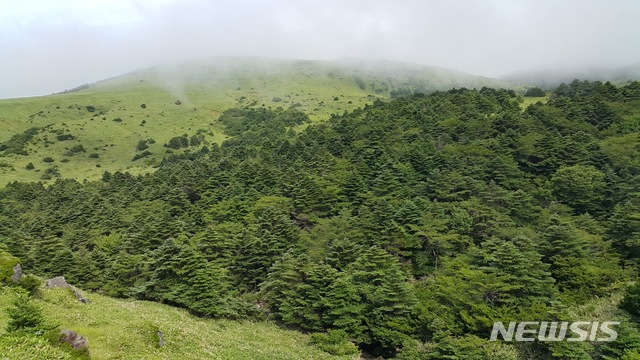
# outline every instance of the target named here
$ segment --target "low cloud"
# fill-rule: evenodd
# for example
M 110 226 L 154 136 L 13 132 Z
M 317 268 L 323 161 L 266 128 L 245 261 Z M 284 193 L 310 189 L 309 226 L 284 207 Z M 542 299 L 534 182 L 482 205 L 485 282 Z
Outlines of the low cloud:
M 520 71 L 545 68 L 564 69 L 627 65 L 640 62 L 640 48 L 636 39 L 640 31 L 640 2 L 632 0 L 604 1 L 553 0 L 521 1 L 504 0 L 484 1 L 463 0 L 441 1 L 322 0 L 222 1 L 130 0 L 92 1 L 66 0 L 57 1 L 27 0 L 8 5 L 0 19 L 0 97 L 40 95 L 62 90 L 145 67 L 190 59 L 217 56 L 256 56 L 305 59 L 332 59 L 344 57 L 387 59 L 444 67 L 487 76 L 497 76 Z

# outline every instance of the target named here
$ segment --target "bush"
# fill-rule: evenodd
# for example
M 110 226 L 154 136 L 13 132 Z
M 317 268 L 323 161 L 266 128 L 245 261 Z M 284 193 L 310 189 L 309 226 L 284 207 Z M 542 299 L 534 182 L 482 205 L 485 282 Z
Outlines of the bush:
M 43 157 L 43 162 L 47 163 L 51 163 L 55 161 L 52 157 L 45 157 L 44 159 Z
M 268 320 L 268 313 L 256 305 L 260 302 L 258 299 L 258 295 L 254 293 L 246 293 L 238 296 L 238 297 L 230 299 L 229 307 L 230 311 L 228 318 L 238 320 L 265 321 Z
M 9 319 L 6 330 L 9 332 L 26 331 L 38 333 L 43 333 L 47 328 L 44 317 L 40 308 L 32 302 L 31 298 L 25 292 L 20 292 L 13 302 L 12 307 L 6 309 Z
M 16 285 L 28 292 L 31 296 L 38 294 L 42 281 L 37 277 L 33 275 L 29 274 L 19 279 Z
M 90 105 L 88 106 L 86 106 L 87 111 L 89 112 L 93 112 L 95 111 L 95 107 Z
M 152 155 L 153 154 L 149 151 L 144 151 L 144 152 L 137 154 L 132 158 L 132 161 L 135 161 L 148 156 Z
M 84 148 L 82 144 L 78 144 L 69 149 L 66 153 L 65 151 L 65 155 L 70 156 L 72 156 L 79 153 L 86 153 L 86 149 Z
M 142 151 L 147 149 L 149 148 L 147 140 L 139 140 L 138 144 L 137 144 L 136 148 L 138 151 Z
M 526 91 L 524 96 L 527 97 L 543 97 L 546 95 L 544 91 L 544 90 L 541 89 L 537 87 L 533 87 L 531 88 L 530 88 Z
M 4 245 L 0 244 L 0 282 L 8 282 L 13 274 L 13 266 L 19 263 L 19 259 L 14 256 L 8 252 Z
M 95 159 L 99 158 L 99 154 L 97 153 L 92 153 L 87 157 L 91 158 L 95 158 Z
M 41 179 L 48 180 L 52 178 L 53 177 L 59 177 L 60 175 L 59 171 L 58 171 L 57 167 L 52 167 L 47 169 L 46 169 L 44 173 L 41 177 Z
M 163 146 L 173 149 L 188 148 L 189 146 L 189 141 L 188 137 L 184 136 L 179 136 L 173 138 L 167 143 Z
M 194 135 L 190 138 L 189 145 L 192 146 L 196 146 L 200 145 L 203 141 L 204 140 L 204 136 L 202 135 Z
M 40 132 L 41 128 L 34 127 L 27 130 L 22 133 L 14 135 L 7 141 L 1 144 L 0 145 L 0 151 L 4 151 L 4 155 L 14 154 L 21 155 L 25 155 L 25 156 L 29 154 L 24 147 L 33 140 L 35 136 Z
M 359 350 L 349 339 L 346 332 L 343 330 L 331 330 L 327 333 L 320 333 L 312 334 L 311 339 L 311 343 L 313 344 L 323 351 L 336 356 L 359 354 Z
M 31 170 L 35 169 L 35 168 L 34 164 L 30 162 L 31 163 L 28 163 L 25 167 L 26 170 Z
M 60 134 L 62 135 L 57 135 L 56 138 L 59 141 L 64 141 L 76 139 L 75 138 L 73 135 L 69 134 Z

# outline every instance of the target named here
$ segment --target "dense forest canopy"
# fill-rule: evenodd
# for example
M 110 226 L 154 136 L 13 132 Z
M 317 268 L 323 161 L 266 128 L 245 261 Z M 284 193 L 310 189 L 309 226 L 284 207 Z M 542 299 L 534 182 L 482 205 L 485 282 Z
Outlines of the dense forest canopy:
M 637 358 L 640 350 L 640 333 L 634 316 L 640 315 L 639 288 L 625 288 L 637 279 L 640 240 L 640 83 L 634 82 L 619 88 L 608 83 L 577 81 L 557 87 L 546 103 L 535 103 L 522 110 L 521 99 L 512 90 L 461 89 L 402 97 L 331 117 L 327 122 L 300 127 L 310 121 L 298 110 L 233 109 L 220 118 L 232 138 L 221 144 L 165 158 L 157 173 L 141 176 L 105 172 L 101 181 L 82 182 L 61 178 L 50 184 L 12 182 L 0 191 L 0 244 L 29 271 L 42 276 L 63 275 L 76 286 L 114 296 L 153 300 L 183 307 L 201 316 L 262 319 L 269 318 L 303 331 L 328 332 L 328 337 L 351 341 L 370 354 L 409 359 L 539 358 Z M 612 343 L 562 342 L 515 344 L 489 342 L 493 321 L 574 320 L 582 307 L 615 294 L 624 294 L 621 310 L 611 311 L 600 321 L 621 321 L 618 339 Z

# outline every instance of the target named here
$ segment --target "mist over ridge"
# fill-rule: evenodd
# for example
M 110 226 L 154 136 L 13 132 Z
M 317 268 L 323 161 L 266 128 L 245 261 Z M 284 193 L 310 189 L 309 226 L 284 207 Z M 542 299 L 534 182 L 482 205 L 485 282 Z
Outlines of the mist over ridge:
M 640 55 L 636 37 L 640 30 L 640 2 L 625 0 L 607 2 L 594 0 L 532 1 L 485 1 L 458 0 L 445 2 L 408 0 L 399 4 L 382 1 L 289 0 L 249 1 L 162 0 L 58 1 L 27 0 L 7 3 L 0 17 L 0 53 L 10 55 L 0 58 L 0 98 L 43 95 L 160 64 L 216 56 L 248 56 L 326 60 L 343 58 L 382 59 L 449 68 L 472 74 L 495 77 L 538 69 L 563 68 L 574 70 L 593 68 L 614 69 L 639 63 Z
M 256 86 L 258 82 L 265 83 L 264 77 L 277 82 L 295 82 L 300 76 L 315 81 L 325 81 L 331 78 L 350 81 L 374 79 L 379 82 L 387 82 L 387 91 L 407 87 L 423 92 L 449 89 L 453 87 L 467 87 L 472 88 L 486 86 L 502 88 L 514 88 L 513 84 L 506 81 L 468 74 L 463 72 L 449 69 L 389 60 L 371 60 L 356 58 L 344 58 L 333 60 L 316 60 L 286 59 L 259 57 L 222 56 L 202 59 L 175 62 L 134 71 L 99 81 L 91 85 L 96 87 L 117 86 L 137 81 L 145 81 L 157 84 L 171 90 L 183 90 L 187 86 L 210 88 L 220 83 L 252 83 Z

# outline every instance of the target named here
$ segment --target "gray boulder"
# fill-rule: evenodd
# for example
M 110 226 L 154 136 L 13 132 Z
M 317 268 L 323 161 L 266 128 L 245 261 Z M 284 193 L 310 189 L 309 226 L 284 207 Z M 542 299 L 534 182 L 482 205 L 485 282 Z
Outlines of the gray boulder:
M 13 266 L 13 274 L 11 278 L 12 282 L 16 283 L 17 282 L 23 277 L 23 272 L 22 268 L 20 264 L 15 264 L 17 265 Z
M 65 276 L 59 276 L 45 280 L 45 287 L 48 288 L 58 288 L 62 287 L 69 288 L 70 286 L 66 281 L 64 277 Z
M 60 342 L 69 344 L 73 349 L 81 351 L 89 351 L 89 344 L 88 340 L 74 331 L 66 329 L 60 330 Z
M 45 280 L 45 288 L 67 288 L 71 290 L 76 298 L 81 302 L 85 304 L 89 304 L 89 300 L 82 296 L 79 290 L 73 286 L 67 283 L 63 275 Z

